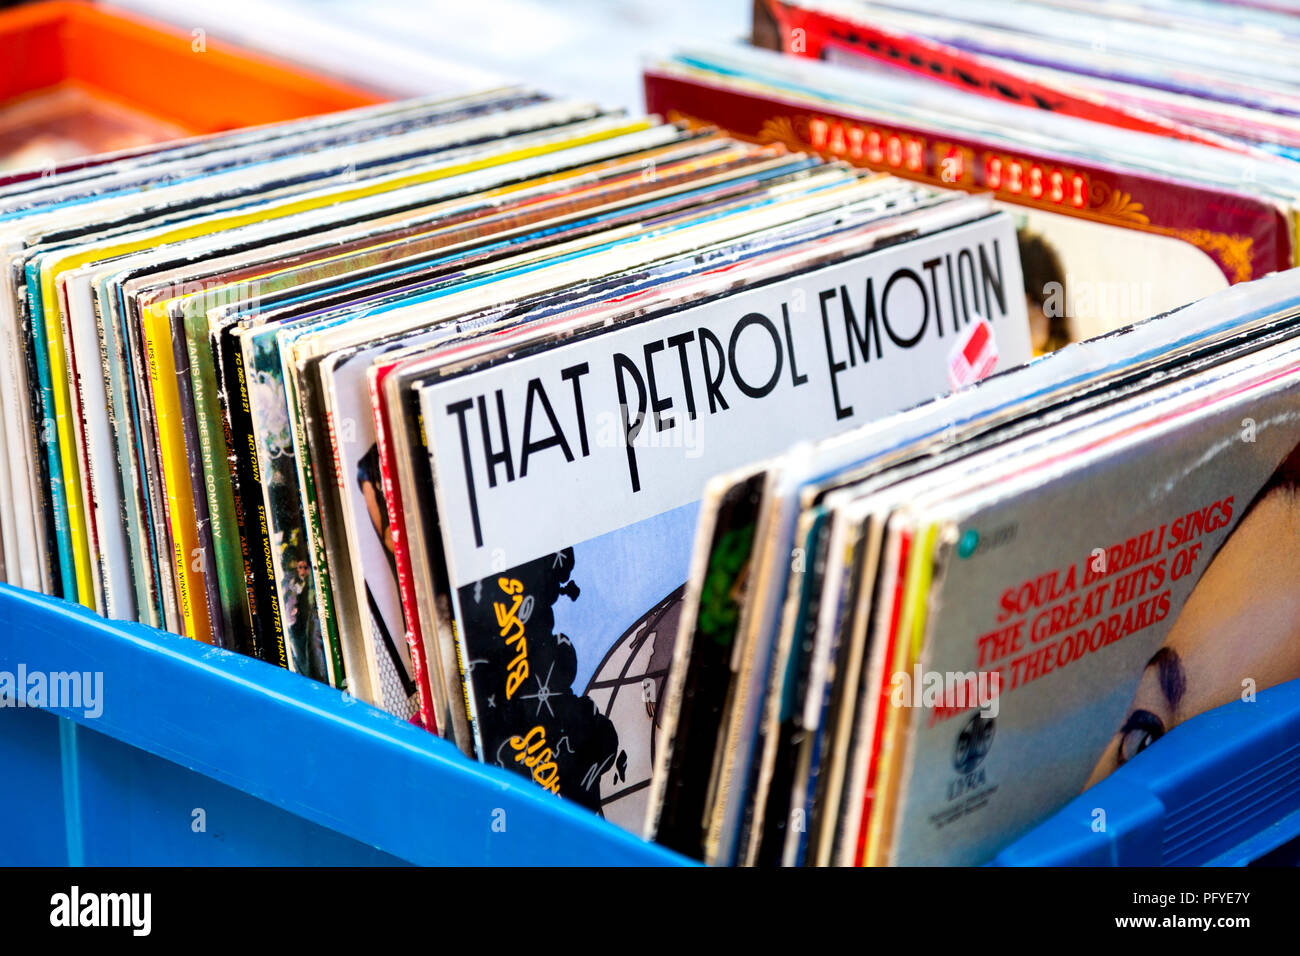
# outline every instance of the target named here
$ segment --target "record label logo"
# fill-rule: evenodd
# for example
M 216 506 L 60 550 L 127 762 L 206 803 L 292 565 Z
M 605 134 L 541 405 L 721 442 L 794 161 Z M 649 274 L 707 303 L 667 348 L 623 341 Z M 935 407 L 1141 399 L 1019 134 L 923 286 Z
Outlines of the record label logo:
M 995 718 L 976 712 L 963 726 L 956 739 L 952 757 L 953 766 L 959 775 L 950 781 L 947 790 L 949 812 L 940 815 L 942 825 L 981 808 L 996 788 L 988 786 L 986 770 L 982 765 L 991 747 L 995 732 Z

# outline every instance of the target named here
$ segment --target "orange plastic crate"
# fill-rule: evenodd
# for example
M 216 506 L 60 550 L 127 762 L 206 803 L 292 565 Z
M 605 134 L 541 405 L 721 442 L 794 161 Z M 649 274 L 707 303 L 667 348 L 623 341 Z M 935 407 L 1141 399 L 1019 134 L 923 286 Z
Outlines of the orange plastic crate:
M 29 4 L 0 12 L 0 116 L 8 112 L 14 119 L 4 139 L 16 142 L 38 125 L 28 116 L 52 116 L 66 131 L 97 122 L 129 126 L 134 144 L 292 119 L 376 103 L 384 96 L 220 42 L 197 31 L 192 33 L 103 6 L 72 0 Z

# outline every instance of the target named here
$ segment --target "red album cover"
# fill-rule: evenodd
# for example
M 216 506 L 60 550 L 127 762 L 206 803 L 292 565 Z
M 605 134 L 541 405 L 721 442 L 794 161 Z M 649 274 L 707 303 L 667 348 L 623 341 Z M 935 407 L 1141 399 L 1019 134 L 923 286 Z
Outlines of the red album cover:
M 1191 126 L 1136 110 L 1120 108 L 1081 92 L 1067 92 L 994 65 L 986 58 L 928 38 L 905 34 L 777 0 L 755 0 L 755 43 L 789 54 L 824 60 L 837 51 L 865 58 L 963 90 L 1022 106 L 1094 121 L 1121 128 L 1176 138 L 1244 153 L 1249 151 L 1242 145 Z

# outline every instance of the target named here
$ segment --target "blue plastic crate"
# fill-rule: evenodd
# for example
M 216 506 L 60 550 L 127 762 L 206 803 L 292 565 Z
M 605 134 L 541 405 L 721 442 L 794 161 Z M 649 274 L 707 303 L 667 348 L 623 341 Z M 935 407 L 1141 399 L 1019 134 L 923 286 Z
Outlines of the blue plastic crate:
M 83 608 L 0 585 L 0 672 L 102 672 L 102 713 L 92 718 L 70 710 L 3 707 L 0 716 L 0 821 L 0 864 L 293 864 L 678 865 L 690 862 L 545 793 L 515 775 L 468 760 L 450 744 L 356 700 L 275 667 L 142 626 L 106 622 Z M 1300 681 L 1189 721 L 996 857 L 997 864 L 1075 864 L 1242 863 L 1275 851 L 1300 833 Z M 1106 831 L 1093 830 L 1093 809 L 1106 808 Z
M 102 714 L 87 719 L 80 711 L 0 708 L 0 803 L 0 862 L 12 864 L 188 865 L 213 864 L 529 864 L 656 865 L 689 863 L 543 791 L 518 776 L 468 760 L 449 743 L 340 693 L 267 664 L 138 625 L 111 623 L 68 603 L 0 585 L 0 671 L 103 672 Z
M 1300 683 L 1299 679 L 1258 693 L 1256 700 L 1234 702 L 1186 721 L 1162 737 L 1159 743 L 1072 801 L 1052 818 L 1003 850 L 993 862 L 999 865 L 1169 866 L 1245 865 L 1275 853 L 1280 857 L 1272 862 L 1296 862 L 1300 832 Z

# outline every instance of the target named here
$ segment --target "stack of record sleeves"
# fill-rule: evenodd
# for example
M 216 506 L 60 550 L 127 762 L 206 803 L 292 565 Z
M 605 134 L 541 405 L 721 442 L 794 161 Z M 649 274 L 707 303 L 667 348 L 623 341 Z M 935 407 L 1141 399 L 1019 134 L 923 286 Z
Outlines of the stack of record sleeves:
M 958 4 L 926 0 L 756 0 L 752 47 L 701 47 L 647 62 L 646 105 L 685 124 L 716 123 L 746 141 L 784 146 L 930 185 L 989 197 L 1014 219 L 1034 350 L 1053 354 L 902 414 L 755 461 L 707 485 L 661 719 L 645 833 L 687 854 L 719 865 L 979 864 L 1192 717 L 1300 676 L 1300 617 L 1293 594 L 1300 561 L 1300 366 L 1293 333 L 1300 316 L 1296 234 L 1300 215 L 1300 77 L 1293 56 L 1300 18 L 1251 5 L 1155 0 L 1099 5 L 1063 0 Z M 926 262 L 916 276 L 946 308 L 947 260 Z M 1248 814 L 1254 791 L 1224 798 L 1224 814 Z M 983 288 L 955 259 L 958 290 Z M 978 357 L 952 355 L 954 372 L 980 367 Z
M 802 440 L 826 437 L 1029 359 L 1029 330 L 1013 222 L 984 198 L 942 191 L 789 151 L 507 87 L 455 98 L 396 103 L 109 156 L 7 181 L 0 194 L 4 256 L 0 350 L 4 371 L 0 507 L 4 580 L 287 667 L 452 738 L 466 753 L 508 767 L 639 832 L 646 814 L 662 694 L 682 606 L 699 498 L 709 477 Z
M 1300 269 L 1240 285 L 1120 332 L 1078 344 L 904 413 L 717 478 L 706 490 L 669 685 L 647 829 L 663 843 L 715 863 L 811 865 L 980 863 L 1191 717 L 1300 676 L 1300 621 L 1294 589 L 1300 558 Z

